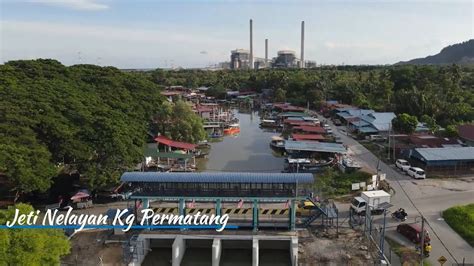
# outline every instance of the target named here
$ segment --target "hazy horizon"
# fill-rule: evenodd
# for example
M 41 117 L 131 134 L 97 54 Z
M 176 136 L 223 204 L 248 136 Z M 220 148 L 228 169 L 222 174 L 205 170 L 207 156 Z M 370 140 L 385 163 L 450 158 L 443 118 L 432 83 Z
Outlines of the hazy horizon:
M 254 30 L 254 56 L 264 58 L 264 39 L 269 39 L 269 57 L 275 57 L 278 50 L 289 49 L 295 51 L 298 57 L 300 52 L 300 22 L 305 20 L 305 60 L 315 60 L 318 64 L 332 65 L 389 64 L 435 54 L 446 46 L 473 39 L 474 33 L 473 1 L 360 1 L 356 3 L 340 1 L 187 1 L 63 0 L 39 0 L 23 1 L 3 0 L 1 4 L 1 38 L 0 59 L 2 63 L 10 60 L 44 58 L 56 59 L 67 65 L 83 63 L 114 66 L 123 69 L 167 68 L 172 67 L 197 68 L 229 60 L 231 50 L 238 48 L 249 49 L 249 19 L 253 18 Z

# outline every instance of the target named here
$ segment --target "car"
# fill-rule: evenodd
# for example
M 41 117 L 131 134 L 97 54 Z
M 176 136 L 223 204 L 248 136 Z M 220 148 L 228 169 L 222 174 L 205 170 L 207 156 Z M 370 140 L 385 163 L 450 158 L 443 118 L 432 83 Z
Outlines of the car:
M 332 129 L 328 128 L 330 129 L 326 129 L 326 133 L 329 134 L 333 134 L 333 133 Z
M 404 172 L 406 172 L 411 166 L 408 161 L 407 161 L 403 159 L 397 159 L 395 164 L 397 168 L 403 171 Z
M 398 225 L 396 231 L 408 239 L 412 242 L 416 244 L 420 244 L 421 242 L 421 227 L 417 224 L 409 224 L 403 223 Z M 430 243 L 430 237 L 428 232 L 425 228 L 424 237 L 424 242 L 426 243 Z
M 411 177 L 412 177 L 416 179 L 425 179 L 426 177 L 425 171 L 423 169 L 416 167 L 409 167 L 406 172 Z

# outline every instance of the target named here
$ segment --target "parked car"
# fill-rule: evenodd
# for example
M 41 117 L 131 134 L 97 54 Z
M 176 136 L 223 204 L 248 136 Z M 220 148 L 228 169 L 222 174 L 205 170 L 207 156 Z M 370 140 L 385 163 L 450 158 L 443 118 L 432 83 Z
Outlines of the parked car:
M 415 224 L 408 224 L 402 223 L 397 226 L 397 232 L 404 236 L 412 242 L 416 244 L 420 244 L 421 242 L 421 228 L 419 225 Z M 425 244 L 430 242 L 430 237 L 428 232 L 425 228 L 424 236 L 425 240 L 424 239 Z
M 397 168 L 403 171 L 404 172 L 406 172 L 411 166 L 408 161 L 407 161 L 403 159 L 397 159 L 395 164 Z
M 416 179 L 424 179 L 426 178 L 425 171 L 423 169 L 416 167 L 409 167 L 406 172 L 407 172 L 408 175 Z

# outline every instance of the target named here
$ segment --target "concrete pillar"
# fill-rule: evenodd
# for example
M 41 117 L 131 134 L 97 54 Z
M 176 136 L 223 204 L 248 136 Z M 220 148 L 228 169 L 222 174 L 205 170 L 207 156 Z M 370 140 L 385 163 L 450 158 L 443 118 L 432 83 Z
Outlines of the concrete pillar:
M 213 241 L 212 248 L 212 266 L 219 266 L 220 262 L 221 254 L 222 250 L 221 239 L 217 238 L 216 237 Z
M 256 238 L 254 238 L 252 244 L 252 266 L 258 266 L 259 264 L 259 240 Z
M 185 201 L 182 197 L 180 200 L 179 198 L 179 207 L 178 205 L 179 211 L 179 215 L 185 215 Z
M 221 199 L 217 199 L 216 202 L 215 212 L 216 216 L 220 216 L 222 212 L 222 208 Z
M 255 199 L 253 201 L 253 220 L 252 218 L 253 224 L 253 231 L 257 231 L 258 229 L 258 216 L 259 212 L 258 201 L 259 200 Z
M 291 200 L 290 213 L 290 220 L 289 218 L 290 224 L 290 230 L 295 230 L 296 228 L 295 223 L 296 225 L 296 202 L 295 200 Z
M 298 264 L 298 238 L 296 237 L 292 237 L 290 243 L 290 247 L 291 265 L 293 266 L 297 266 Z
M 182 259 L 183 259 L 186 248 L 186 241 L 181 236 L 177 236 L 174 241 L 172 247 L 172 266 L 179 266 L 181 263 Z
M 149 200 L 148 198 L 144 198 L 143 200 L 142 198 L 143 209 L 145 209 L 149 208 Z M 144 224 L 147 225 L 149 225 L 149 223 L 147 219 Z M 148 228 L 147 230 L 149 230 Z

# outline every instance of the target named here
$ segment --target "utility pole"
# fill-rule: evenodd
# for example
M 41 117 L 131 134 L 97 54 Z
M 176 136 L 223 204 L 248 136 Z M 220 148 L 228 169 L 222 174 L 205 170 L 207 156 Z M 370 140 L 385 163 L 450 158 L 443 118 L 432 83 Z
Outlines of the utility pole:
M 391 130 L 391 124 L 389 123 L 388 139 L 388 158 L 390 161 L 390 149 L 391 145 L 389 144 L 391 144 L 390 140 Z
M 420 265 L 423 266 L 424 262 L 424 254 L 425 230 L 424 228 L 425 220 L 424 216 L 421 216 L 422 222 L 421 231 L 421 248 L 420 246 L 421 252 L 421 256 Z

